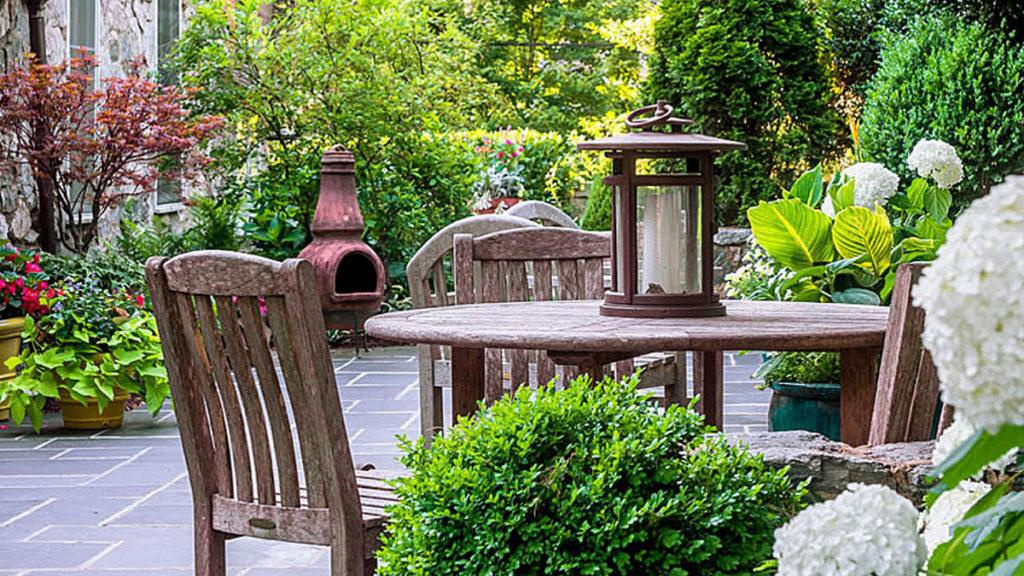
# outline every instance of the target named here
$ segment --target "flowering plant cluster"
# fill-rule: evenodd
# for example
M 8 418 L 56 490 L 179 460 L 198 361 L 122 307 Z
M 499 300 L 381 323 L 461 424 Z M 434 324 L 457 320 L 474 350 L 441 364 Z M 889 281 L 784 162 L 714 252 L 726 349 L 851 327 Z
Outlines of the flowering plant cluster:
M 21 354 L 8 360 L 7 367 L 18 370 L 16 376 L 4 384 L 6 396 L 11 402 L 11 418 L 19 424 L 28 414 L 35 429 L 40 427 L 43 407 L 47 398 L 57 398 L 62 391 L 83 404 L 90 398 L 96 399 L 101 410 L 113 399 L 117 388 L 142 396 L 152 414 L 157 412 L 170 392 L 155 320 L 147 308 L 144 296 L 126 291 L 111 292 L 101 287 L 95 280 L 87 280 L 64 283 L 52 301 L 49 313 L 39 318 L 26 317 Z
M 907 161 L 920 175 L 901 193 L 897 175 L 880 164 L 864 162 L 847 167 L 825 182 L 821 165 L 802 175 L 779 201 L 763 202 L 747 211 L 756 242 L 778 263 L 793 273 L 783 290 L 784 298 L 793 300 L 877 305 L 887 301 L 895 280 L 895 271 L 900 263 L 933 260 L 952 223 L 949 214 L 952 198 L 949 188 L 962 179 L 963 167 L 953 147 L 939 141 L 922 140 Z
M 856 487 L 838 498 L 832 508 L 847 512 L 830 521 L 813 506 L 778 531 L 775 549 L 780 574 L 872 574 L 915 575 L 923 565 L 919 545 L 894 547 L 892 542 L 914 542 L 920 529 L 928 555 L 927 574 L 959 575 L 978 574 L 1020 574 L 1024 563 L 1024 493 L 1013 490 L 1020 449 L 1024 447 L 1024 354 L 1019 347 L 1024 340 L 1024 267 L 1006 264 L 1003 254 L 1024 250 L 1024 177 L 1013 177 L 970 206 L 951 229 L 933 264 L 926 269 L 915 291 L 915 302 L 926 311 L 924 341 L 938 370 L 943 401 L 954 407 L 957 421 L 937 439 L 934 453 L 936 486 L 926 500 L 929 507 L 915 527 L 902 511 L 911 505 L 893 493 L 887 506 Z M 938 178 L 940 185 L 954 180 L 948 168 L 937 168 L 929 158 L 938 158 L 942 148 L 929 143 L 932 152 L 920 154 L 914 163 L 927 173 L 944 170 Z M 838 538 L 849 542 L 841 551 L 831 544 Z M 880 540 L 878 534 L 893 535 Z
M 49 302 L 56 294 L 49 284 L 48 277 L 40 264 L 39 253 L 25 252 L 9 244 L 0 247 L 0 318 L 10 318 L 28 315 L 43 315 L 49 310 Z
M 919 513 L 909 501 L 885 486 L 854 484 L 833 500 L 808 507 L 775 532 L 774 555 L 778 562 L 778 574 L 786 576 L 819 576 L 823 575 L 848 576 L 912 576 L 926 559 L 926 546 L 918 533 Z

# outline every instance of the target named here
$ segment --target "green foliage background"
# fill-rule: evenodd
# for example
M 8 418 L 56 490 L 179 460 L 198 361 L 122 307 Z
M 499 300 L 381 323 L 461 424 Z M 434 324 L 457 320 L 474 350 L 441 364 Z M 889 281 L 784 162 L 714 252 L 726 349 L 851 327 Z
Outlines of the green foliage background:
M 1024 47 L 1011 42 L 1007 36 L 976 23 L 966 24 L 947 17 L 933 17 L 916 22 L 905 36 L 895 37 L 884 46 L 878 72 L 868 86 L 861 131 L 864 156 L 890 167 L 907 182 L 912 176 L 905 160 L 915 144 L 922 138 L 940 139 L 953 145 L 964 163 L 965 179 L 954 196 L 954 214 L 1007 175 L 1024 168 Z
M 835 157 L 840 140 L 840 118 L 830 106 L 830 84 L 819 43 L 815 21 L 803 0 L 665 0 L 661 5 L 662 17 L 655 27 L 655 45 L 646 99 L 665 99 L 680 107 L 679 113 L 695 119 L 697 128 L 704 133 L 748 143 L 749 150 L 726 153 L 717 162 L 723 182 L 718 192 L 718 218 L 725 223 L 745 222 L 745 209 L 776 195 L 782 185 L 792 181 L 806 165 L 807 159 Z

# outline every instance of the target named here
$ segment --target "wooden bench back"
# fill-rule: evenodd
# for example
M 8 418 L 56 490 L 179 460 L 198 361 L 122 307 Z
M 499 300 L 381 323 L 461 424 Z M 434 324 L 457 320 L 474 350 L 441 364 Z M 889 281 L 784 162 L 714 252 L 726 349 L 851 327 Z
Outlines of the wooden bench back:
M 456 303 L 460 304 L 589 299 L 600 299 L 604 293 L 604 264 L 610 257 L 611 243 L 609 234 L 561 228 L 542 227 L 510 230 L 481 236 L 456 235 L 454 243 Z M 501 350 L 488 350 L 485 359 L 485 398 L 491 402 L 502 394 L 503 367 Z M 525 350 L 509 350 L 504 353 L 510 362 L 510 374 L 513 390 L 529 381 L 529 356 Z M 555 366 L 545 354 L 538 354 L 536 381 L 546 383 L 555 377 Z M 480 268 L 479 281 L 473 271 L 478 264 Z
M 573 219 L 561 209 L 551 204 L 542 201 L 532 200 L 528 200 L 514 205 L 505 212 L 504 215 L 520 217 L 549 226 L 559 227 L 573 229 L 578 229 L 579 227 Z
M 201 251 L 170 258 L 154 257 L 147 262 L 147 279 L 151 291 L 193 492 L 199 507 L 212 500 L 230 508 L 233 516 L 258 509 L 265 517 L 268 507 L 330 509 L 330 523 L 321 530 L 342 530 L 354 556 L 362 559 L 361 512 L 347 435 L 325 335 L 325 328 L 312 265 L 296 258 L 281 263 L 255 256 L 219 251 Z M 259 535 L 259 526 L 247 527 L 251 519 L 221 518 L 217 520 L 243 526 L 248 535 Z M 285 537 L 290 527 L 301 533 L 301 526 L 285 526 L 286 516 L 276 526 Z M 275 366 L 271 350 L 276 350 L 280 367 Z M 308 493 L 300 497 L 300 484 Z
M 934 421 L 939 401 L 939 383 L 937 373 L 930 354 L 923 346 L 921 338 L 925 320 L 925 311 L 913 304 L 912 291 L 927 264 L 921 263 L 902 264 L 897 271 L 891 299 L 888 324 L 880 368 L 869 438 L 869 445 L 925 440 L 933 438 Z M 946 410 L 942 426 L 948 425 L 949 414 Z

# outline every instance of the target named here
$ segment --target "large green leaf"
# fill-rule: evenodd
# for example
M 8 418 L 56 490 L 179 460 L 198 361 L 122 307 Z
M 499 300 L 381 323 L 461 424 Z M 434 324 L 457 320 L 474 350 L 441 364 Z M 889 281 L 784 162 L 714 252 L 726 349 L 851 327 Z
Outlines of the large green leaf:
M 822 166 L 820 164 L 814 168 L 804 173 L 793 185 L 788 193 L 788 197 L 798 199 L 814 209 L 822 199 L 823 190 Z
M 810 207 L 802 201 L 796 198 L 763 203 L 748 210 L 748 216 L 754 236 L 767 253 L 783 265 L 795 271 L 799 271 L 816 263 L 830 261 L 835 253 L 830 232 L 831 220 L 826 214 Z
M 924 206 L 933 219 L 939 222 L 943 221 L 947 216 L 952 203 L 952 197 L 950 192 L 946 189 L 940 188 L 936 186 L 932 186 L 929 191 L 924 197 Z
M 845 258 L 867 257 L 865 262 L 874 273 L 880 277 L 890 268 L 890 256 L 893 245 L 893 235 L 892 228 L 883 209 L 879 207 L 873 212 L 865 207 L 852 206 L 837 213 L 832 229 L 832 239 L 840 255 Z

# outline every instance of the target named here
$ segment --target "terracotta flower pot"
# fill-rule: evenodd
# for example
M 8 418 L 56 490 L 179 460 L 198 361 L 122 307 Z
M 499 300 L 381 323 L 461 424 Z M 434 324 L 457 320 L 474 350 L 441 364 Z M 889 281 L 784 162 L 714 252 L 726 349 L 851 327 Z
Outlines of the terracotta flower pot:
M 129 393 L 118 387 L 114 387 L 114 399 L 109 402 L 104 411 L 100 412 L 97 399 L 89 398 L 85 406 L 73 398 L 64 388 L 59 389 L 60 397 L 56 400 L 61 410 L 65 428 L 76 430 L 100 430 L 120 427 L 123 422 L 125 403 L 130 397 Z
M 491 200 L 490 207 L 485 209 L 474 209 L 474 213 L 478 215 L 491 214 L 495 213 L 499 206 L 504 205 L 505 209 L 509 208 L 521 202 L 522 198 L 495 198 Z
M 0 386 L 8 380 L 15 376 L 15 372 L 6 366 L 6 361 L 10 358 L 18 355 L 21 342 L 21 334 L 24 328 L 24 317 L 0 320 Z M 10 403 L 5 399 L 0 399 L 0 420 L 7 420 L 10 415 Z

